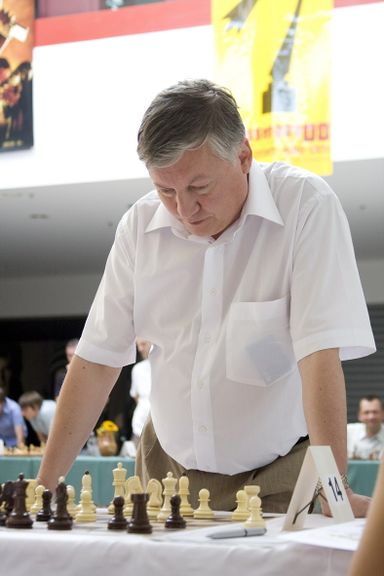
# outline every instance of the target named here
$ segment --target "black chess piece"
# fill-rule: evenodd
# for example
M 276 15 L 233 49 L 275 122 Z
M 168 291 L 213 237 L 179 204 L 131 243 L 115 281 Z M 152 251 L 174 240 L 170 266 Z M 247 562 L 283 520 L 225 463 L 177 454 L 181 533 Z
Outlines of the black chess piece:
M 2 511 L 2 506 L 5 501 L 3 497 L 3 492 L 1 482 L 0 485 L 0 526 L 5 526 L 5 521 L 7 516 L 6 516 L 5 512 Z
M 147 503 L 149 499 L 149 495 L 146 493 L 140 493 L 136 494 L 131 494 L 131 499 L 133 503 L 133 507 L 132 518 L 128 525 L 127 531 L 130 533 L 148 534 L 152 533 L 152 527 L 149 521 L 146 508 Z
M 4 509 L 7 517 L 8 516 L 9 516 L 13 509 L 14 505 L 14 497 L 15 493 L 14 488 L 14 482 L 12 481 L 6 481 L 3 486 L 3 489 L 2 498 L 4 502 Z
M 49 489 L 45 489 L 43 492 L 42 497 L 43 506 L 41 510 L 39 510 L 36 514 L 35 520 L 40 522 L 44 521 L 46 522 L 51 519 L 51 518 L 53 514 L 51 507 L 52 493 Z
M 14 484 L 14 506 L 5 523 L 6 527 L 19 529 L 28 528 L 26 529 L 32 528 L 33 521 L 26 509 L 26 489 L 29 483 L 24 478 L 24 474 L 19 474 L 18 480 Z
M 113 503 L 115 512 L 113 517 L 109 520 L 108 525 L 108 529 L 115 530 L 126 530 L 128 522 L 124 515 L 124 497 L 118 496 L 113 499 Z
M 170 498 L 171 513 L 165 522 L 165 528 L 176 529 L 181 529 L 186 528 L 186 521 L 180 513 L 180 508 L 181 500 L 180 495 L 176 494 Z
M 66 488 L 66 484 L 63 482 L 59 482 L 56 488 L 56 510 L 52 517 L 47 524 L 48 529 L 55 530 L 68 530 L 72 529 L 73 522 L 72 518 L 69 514 L 66 506 L 68 497 Z

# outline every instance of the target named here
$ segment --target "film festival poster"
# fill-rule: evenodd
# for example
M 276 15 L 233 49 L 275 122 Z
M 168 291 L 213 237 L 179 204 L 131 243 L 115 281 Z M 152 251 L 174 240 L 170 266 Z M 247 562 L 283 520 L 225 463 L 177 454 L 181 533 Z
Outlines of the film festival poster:
M 32 76 L 33 25 L 34 21 L 34 0 L 0 0 L 0 152 L 4 152 L 30 148 L 33 144 Z

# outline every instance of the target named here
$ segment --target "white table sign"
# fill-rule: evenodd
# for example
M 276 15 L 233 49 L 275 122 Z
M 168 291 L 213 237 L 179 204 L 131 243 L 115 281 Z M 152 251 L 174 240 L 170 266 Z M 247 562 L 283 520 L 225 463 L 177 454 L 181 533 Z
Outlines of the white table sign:
M 297 482 L 288 508 L 283 530 L 298 530 L 302 529 L 309 509 L 309 505 L 312 500 L 318 480 L 320 479 L 335 523 L 349 522 L 355 518 L 353 513 L 339 472 L 330 446 L 310 446 L 307 450 Z

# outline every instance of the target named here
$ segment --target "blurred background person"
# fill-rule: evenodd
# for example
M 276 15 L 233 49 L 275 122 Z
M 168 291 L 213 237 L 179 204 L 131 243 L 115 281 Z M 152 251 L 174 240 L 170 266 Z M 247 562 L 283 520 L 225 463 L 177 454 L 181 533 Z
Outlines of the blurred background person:
M 56 400 L 58 396 L 65 377 L 67 372 L 68 367 L 75 353 L 76 348 L 78 343 L 78 339 L 70 339 L 66 344 L 65 348 L 65 352 L 67 363 L 66 365 L 58 370 L 57 371 L 54 376 L 53 392 L 55 400 Z
M 131 378 L 131 384 L 130 395 L 136 402 L 136 407 L 133 413 L 132 420 L 132 440 L 137 447 L 142 430 L 150 412 L 151 371 L 150 361 L 148 359 L 151 343 L 141 338 L 137 338 L 136 343 L 137 349 L 141 356 L 142 360 L 136 363 L 132 369 Z
M 379 459 L 384 448 L 384 428 L 383 421 L 384 415 L 382 399 L 375 395 L 368 395 L 361 398 L 359 404 L 358 418 L 359 422 L 347 424 L 347 436 L 348 458 L 353 459 Z
M 36 433 L 41 443 L 46 443 L 51 425 L 56 411 L 56 402 L 52 400 L 44 400 L 42 396 L 36 391 L 29 391 L 21 395 L 19 399 L 19 403 L 23 417 L 29 422 Z
M 0 387 L 0 439 L 2 439 L 6 447 L 23 447 L 25 438 L 27 432 L 22 413 L 20 407 L 17 402 L 7 397 L 4 389 Z

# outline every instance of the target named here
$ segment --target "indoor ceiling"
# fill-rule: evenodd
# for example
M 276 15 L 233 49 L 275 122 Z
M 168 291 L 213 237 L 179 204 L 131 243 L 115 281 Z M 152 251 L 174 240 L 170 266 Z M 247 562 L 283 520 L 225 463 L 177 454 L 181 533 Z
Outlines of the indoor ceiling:
M 116 226 L 121 216 L 132 203 L 152 187 L 149 179 L 75 184 L 25 189 L 0 189 L 0 278 L 16 278 L 51 275 L 98 274 L 102 272 L 107 254 L 112 243 Z M 357 259 L 381 259 L 384 253 L 384 159 L 365 160 L 335 163 L 333 175 L 326 178 L 339 197 L 345 209 L 351 227 Z

